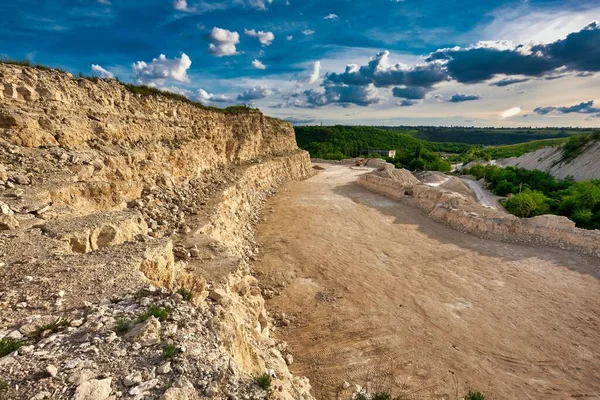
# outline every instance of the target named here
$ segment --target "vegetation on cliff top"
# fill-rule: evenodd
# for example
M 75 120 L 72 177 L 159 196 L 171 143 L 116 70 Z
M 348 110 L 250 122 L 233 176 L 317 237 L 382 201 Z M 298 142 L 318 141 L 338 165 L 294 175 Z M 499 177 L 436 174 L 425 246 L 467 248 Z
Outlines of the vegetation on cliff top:
M 485 179 L 489 184 L 489 188 L 498 196 L 510 196 L 505 202 L 506 210 L 519 217 L 531 217 L 548 213 L 558 215 L 565 216 L 575 222 L 578 227 L 588 229 L 600 229 L 600 180 L 581 182 L 576 182 L 571 179 L 561 180 L 556 179 L 546 172 L 535 170 L 527 170 L 514 167 L 501 168 L 496 166 L 475 165 L 475 166 L 463 172 L 473 175 L 478 179 Z
M 188 99 L 186 96 L 166 90 L 158 89 L 158 88 L 145 85 L 138 85 L 130 83 L 121 82 L 118 78 L 113 79 L 109 78 L 100 78 L 96 76 L 87 76 L 79 73 L 77 79 L 85 79 L 93 83 L 97 83 L 102 80 L 115 81 L 132 93 L 144 96 L 158 96 L 187 103 L 199 108 L 231 114 L 244 114 L 252 112 L 261 112 L 256 108 L 252 108 L 245 105 L 236 105 L 222 108 L 211 106 L 207 106 L 202 103 Z M 33 64 L 28 60 L 16 60 L 4 58 L 0 58 L 0 64 L 7 64 L 32 68 L 44 71 L 56 71 L 66 73 L 65 71 L 59 68 L 54 68 L 39 64 Z

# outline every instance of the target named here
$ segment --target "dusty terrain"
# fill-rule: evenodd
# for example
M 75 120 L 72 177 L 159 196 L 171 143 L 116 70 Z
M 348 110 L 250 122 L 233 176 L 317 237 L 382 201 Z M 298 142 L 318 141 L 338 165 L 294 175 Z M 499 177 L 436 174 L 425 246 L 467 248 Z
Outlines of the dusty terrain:
M 470 389 L 480 390 L 491 399 L 543 399 L 600 398 L 600 259 L 557 249 L 516 245 L 486 240 L 463 234 L 430 220 L 414 208 L 371 193 L 354 183 L 357 177 L 369 170 L 322 164 L 325 169 L 305 182 L 289 182 L 267 203 L 265 219 L 258 227 L 258 237 L 262 244 L 261 254 L 254 267 L 268 298 L 267 307 L 278 321 L 274 336 L 287 340 L 295 359 L 292 372 L 310 377 L 316 399 L 326 399 L 342 393 L 343 382 L 363 385 L 370 381 L 413 398 L 458 399 Z

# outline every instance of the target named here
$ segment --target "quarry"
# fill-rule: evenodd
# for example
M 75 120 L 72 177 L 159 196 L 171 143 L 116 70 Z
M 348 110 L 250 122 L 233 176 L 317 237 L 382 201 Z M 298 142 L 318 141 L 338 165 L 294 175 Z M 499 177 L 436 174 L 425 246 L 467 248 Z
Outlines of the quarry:
M 416 175 L 380 160 L 329 162 L 313 160 L 297 146 L 292 125 L 249 108 L 213 109 L 162 96 L 136 94 L 113 79 L 87 79 L 56 71 L 0 63 L 0 350 L 1 399 L 66 399 L 89 400 L 143 399 L 354 399 L 383 390 L 400 399 L 462 399 L 469 390 L 479 390 L 497 399 L 529 398 L 534 399 L 597 398 L 600 394 L 600 282 L 600 231 L 579 229 L 569 219 L 549 214 L 523 220 L 485 203 L 460 179 Z

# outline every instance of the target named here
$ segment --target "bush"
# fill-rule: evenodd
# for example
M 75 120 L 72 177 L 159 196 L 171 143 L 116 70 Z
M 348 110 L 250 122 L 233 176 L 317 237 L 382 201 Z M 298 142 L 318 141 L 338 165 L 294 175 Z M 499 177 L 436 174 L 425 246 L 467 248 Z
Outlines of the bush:
M 24 342 L 20 340 L 14 339 L 3 339 L 1 340 L 0 341 L 0 358 L 5 356 L 17 350 L 24 345 Z
M 127 332 L 131 327 L 133 321 L 129 319 L 124 318 L 120 318 L 116 320 L 115 325 L 115 332 L 119 334 L 123 334 Z
M 264 374 L 254 378 L 255 383 L 260 387 L 265 390 L 269 389 L 271 385 L 271 379 L 270 375 L 266 374 Z
M 390 394 L 386 392 L 376 392 L 371 398 L 371 400 L 392 400 L 392 398 Z
M 184 301 L 191 301 L 193 298 L 193 293 L 183 288 L 181 288 L 177 290 L 177 293 L 181 295 Z
M 549 207 L 547 203 L 548 199 L 543 193 L 537 191 L 525 190 L 523 192 L 513 196 L 506 201 L 505 206 L 510 213 L 522 218 L 528 218 L 539 215 L 545 214 L 549 212 Z
M 178 354 L 179 354 L 179 349 L 173 344 L 167 344 L 163 347 L 163 351 L 162 354 L 164 358 L 170 359 L 174 357 Z
M 464 398 L 464 400 L 485 400 L 485 396 L 480 392 L 478 391 L 472 392 L 474 391 L 469 391 L 467 395 Z
M 146 312 L 139 317 L 140 322 L 141 321 L 145 321 L 152 316 L 156 318 L 160 321 L 164 321 L 168 318 L 170 310 L 167 308 L 161 307 L 157 305 L 152 305 Z
M 9 387 L 9 386 L 8 382 L 4 381 L 5 380 L 0 380 L 0 392 L 3 391 L 7 390 Z
M 69 321 L 61 318 L 57 318 L 56 320 L 48 324 L 39 327 L 35 332 L 30 335 L 31 338 L 37 341 L 48 335 L 47 332 L 50 332 L 50 334 L 58 332 L 69 326 Z

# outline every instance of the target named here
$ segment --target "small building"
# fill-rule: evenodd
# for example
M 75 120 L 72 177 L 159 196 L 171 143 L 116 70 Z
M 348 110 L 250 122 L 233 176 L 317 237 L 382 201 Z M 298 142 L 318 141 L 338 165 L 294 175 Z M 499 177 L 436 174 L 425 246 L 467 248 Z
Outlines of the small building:
M 369 155 L 374 154 L 379 154 L 389 158 L 395 158 L 396 154 L 396 150 L 389 150 L 376 149 L 372 150 L 369 150 Z

